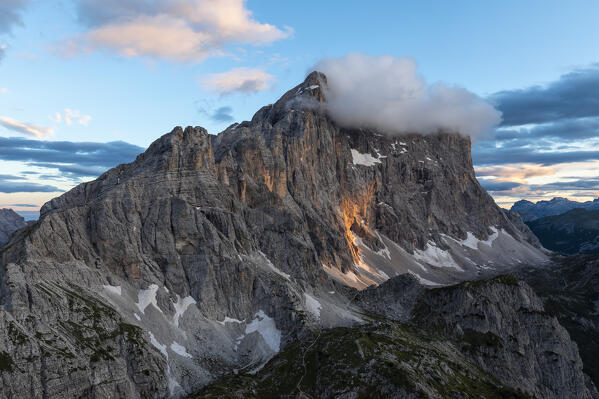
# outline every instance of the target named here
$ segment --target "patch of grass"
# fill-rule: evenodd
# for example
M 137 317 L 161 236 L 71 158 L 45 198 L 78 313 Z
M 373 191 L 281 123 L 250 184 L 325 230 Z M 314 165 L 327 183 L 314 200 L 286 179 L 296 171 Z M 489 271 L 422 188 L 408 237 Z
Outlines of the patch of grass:
M 4 352 L 0 352 L 0 372 L 12 372 L 13 370 L 13 360 L 9 353 Z

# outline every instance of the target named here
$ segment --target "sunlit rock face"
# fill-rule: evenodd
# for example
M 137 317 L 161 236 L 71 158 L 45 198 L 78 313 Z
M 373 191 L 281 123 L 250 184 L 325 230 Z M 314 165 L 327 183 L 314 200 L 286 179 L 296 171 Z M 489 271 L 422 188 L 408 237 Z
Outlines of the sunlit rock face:
M 177 128 L 155 141 L 134 163 L 119 166 L 45 204 L 39 221 L 15 235 L 1 251 L 0 318 L 0 350 L 5 361 L 0 365 L 5 397 L 163 397 L 184 395 L 229 372 L 254 370 L 313 327 L 348 326 L 363 322 L 353 289 L 379 284 L 399 274 L 413 274 L 423 285 L 444 285 L 500 272 L 520 264 L 545 262 L 546 254 L 526 239 L 525 229 L 512 223 L 477 182 L 472 166 L 469 139 L 456 133 L 390 135 L 364 128 L 340 128 L 326 113 L 326 77 L 315 72 L 275 103 L 259 110 L 251 121 L 236 124 L 214 137 L 201 128 Z

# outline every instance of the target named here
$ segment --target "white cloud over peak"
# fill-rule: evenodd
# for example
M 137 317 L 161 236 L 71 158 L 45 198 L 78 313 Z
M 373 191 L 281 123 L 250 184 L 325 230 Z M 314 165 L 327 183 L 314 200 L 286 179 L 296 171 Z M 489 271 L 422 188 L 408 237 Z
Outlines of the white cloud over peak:
M 269 89 L 271 84 L 275 80 L 273 76 L 260 69 L 236 68 L 229 71 L 210 75 L 203 82 L 204 86 L 209 90 L 225 95 L 235 93 L 254 93 Z
M 341 125 L 377 128 L 391 134 L 409 132 L 427 134 L 442 130 L 455 131 L 475 139 L 489 132 L 501 122 L 501 113 L 479 97 L 463 88 L 446 85 L 442 83 L 427 84 L 423 77 L 418 74 L 416 62 L 411 57 L 373 56 L 355 53 L 343 57 L 323 59 L 315 65 L 315 69 L 327 75 L 328 89 L 326 93 L 328 112 Z
M 67 41 L 58 48 L 67 55 L 82 52 L 105 50 L 114 51 L 125 57 L 134 57 L 143 56 L 180 62 L 198 62 L 209 56 L 223 54 L 223 46 L 234 43 L 239 44 L 265 44 L 287 37 L 292 33 L 290 29 L 282 30 L 272 25 L 256 21 L 249 10 L 245 7 L 245 0 L 166 0 L 162 1 L 134 0 L 125 1 L 109 0 L 101 2 L 89 0 L 79 0 L 79 20 L 89 25 L 90 29 L 80 36 Z
M 52 128 L 42 127 L 32 123 L 22 122 L 9 117 L 4 116 L 0 116 L 0 124 L 7 129 L 16 132 L 37 137 L 40 138 L 49 136 L 53 134 L 54 132 Z

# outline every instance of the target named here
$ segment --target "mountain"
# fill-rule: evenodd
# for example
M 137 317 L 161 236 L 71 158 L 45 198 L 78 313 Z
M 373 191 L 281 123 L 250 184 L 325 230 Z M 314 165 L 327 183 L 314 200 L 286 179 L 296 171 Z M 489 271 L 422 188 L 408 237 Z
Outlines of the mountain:
M 589 210 L 599 210 L 599 198 L 592 201 L 580 202 L 573 201 L 560 197 L 556 197 L 548 201 L 539 201 L 535 203 L 525 200 L 516 201 L 509 211 L 518 213 L 525 222 L 531 221 L 542 217 L 562 214 L 576 208 L 581 208 Z
M 544 304 L 545 311 L 549 314 L 558 318 L 559 322 L 567 329 L 571 337 L 578 345 L 583 362 L 585 372 L 591 377 L 595 384 L 599 384 L 599 255 L 578 255 L 566 257 L 557 257 L 555 261 L 542 267 L 524 268 L 518 270 L 518 276 L 526 281 L 538 293 Z
M 545 312 L 541 301 L 528 285 L 511 276 L 500 276 L 492 279 L 465 283 L 443 288 L 423 289 L 412 276 L 398 276 L 379 286 L 362 292 L 356 300 L 366 302 L 365 307 L 389 318 L 372 317 L 362 326 L 351 328 L 336 328 L 314 333 L 289 346 L 255 373 L 240 372 L 226 377 L 204 388 L 194 398 L 292 398 L 297 391 L 314 398 L 354 397 L 443 398 L 547 398 L 594 397 L 598 395 L 586 376 L 579 374 L 582 364 L 566 330 L 551 316 Z
M 504 387 L 556 399 L 567 389 L 584 399 L 593 395 L 593 384 L 587 384 L 576 347 L 554 318 L 545 317 L 539 301 L 525 285 L 487 284 L 463 283 L 513 270 L 519 264 L 542 264 L 550 260 L 519 219 L 505 214 L 474 178 L 469 139 L 456 133 L 390 135 L 362 127 L 348 128 L 337 125 L 326 113 L 326 76 L 314 72 L 274 104 L 261 108 L 250 121 L 232 125 L 215 137 L 202 128 L 177 128 L 157 140 L 131 164 L 121 165 L 43 205 L 38 221 L 17 232 L 0 251 L 0 374 L 3 397 L 96 397 L 159 398 L 189 394 L 233 372 L 257 371 L 274 356 L 330 328 L 377 329 L 372 319 L 387 319 L 392 331 L 398 323 L 420 329 L 415 339 L 422 343 L 428 331 L 439 331 L 441 352 L 425 346 L 432 363 L 457 350 L 454 364 L 464 365 L 496 392 Z M 487 332 L 497 335 L 501 346 L 496 353 L 486 347 L 485 339 L 496 342 Z M 408 289 L 394 289 L 412 275 Z M 459 330 L 471 344 L 462 346 Z M 421 313 L 409 310 L 418 303 Z M 458 284 L 456 288 L 432 288 Z
M 0 209 L 0 246 L 4 245 L 8 241 L 11 234 L 15 231 L 26 226 L 26 223 L 24 219 L 11 209 Z
M 574 209 L 561 215 L 543 217 L 526 223 L 529 227 L 539 239 L 544 247 L 553 251 L 565 254 L 574 254 L 599 253 L 599 210 Z

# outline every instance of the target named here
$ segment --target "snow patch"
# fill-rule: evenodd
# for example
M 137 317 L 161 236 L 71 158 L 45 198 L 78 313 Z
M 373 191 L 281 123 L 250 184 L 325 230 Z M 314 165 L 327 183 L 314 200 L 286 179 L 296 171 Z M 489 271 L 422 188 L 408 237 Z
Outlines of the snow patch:
M 176 294 L 177 302 L 173 304 L 175 309 L 175 313 L 173 317 L 173 322 L 176 327 L 179 327 L 179 319 L 185 312 L 189 306 L 196 303 L 195 299 L 190 296 L 188 296 L 182 299 Z
M 218 321 L 216 322 L 224 326 L 227 324 L 225 323 L 235 323 L 239 324 L 244 323 L 244 321 L 228 317 L 227 315 L 223 321 Z
M 192 355 L 188 353 L 185 347 L 179 344 L 175 341 L 170 345 L 170 349 L 174 352 L 180 356 L 188 358 L 192 358 Z
M 320 311 L 322 308 L 322 306 L 318 300 L 310 295 L 306 293 L 304 293 L 306 309 L 308 312 L 315 316 L 316 319 L 320 319 Z
M 171 375 L 170 366 L 168 366 L 167 371 L 168 376 L 168 380 L 169 392 L 171 396 L 175 396 L 174 395 L 177 390 L 182 390 L 182 388 L 175 378 Z
M 492 247 L 493 242 L 498 238 L 499 234 L 498 230 L 494 227 L 490 227 L 493 233 L 490 235 L 489 236 L 487 240 L 483 241 L 481 241 L 481 243 L 489 246 L 490 247 Z M 508 235 L 510 234 L 506 232 L 505 232 L 502 228 L 502 232 Z
M 490 227 L 492 234 L 485 240 L 480 240 L 475 237 L 473 233 L 467 231 L 467 237 L 463 240 L 457 240 L 448 236 L 444 236 L 450 238 L 455 241 L 462 245 L 475 250 L 479 250 L 479 244 L 484 244 L 491 247 L 494 241 L 498 238 L 499 234 L 498 230 L 494 227 Z
M 354 149 L 351 149 L 352 159 L 352 161 L 354 165 L 373 166 L 378 163 L 382 163 L 379 158 L 380 159 L 380 154 L 376 153 L 379 157 L 376 158 L 367 153 L 368 154 L 363 154 Z
M 152 284 L 145 290 L 141 290 L 138 294 L 138 301 L 136 304 L 137 308 L 141 311 L 142 314 L 145 313 L 145 309 L 151 304 L 162 313 L 162 310 L 158 307 L 156 299 L 156 295 L 158 288 L 157 284 Z
M 107 291 L 109 293 L 116 295 L 121 296 L 121 286 L 103 285 L 103 289 Z
M 345 273 L 338 269 L 327 265 L 322 263 L 323 268 L 328 275 L 334 279 L 344 284 L 355 288 L 360 290 L 377 283 L 365 276 L 356 274 L 356 272 L 352 270 Z
M 136 313 L 134 313 L 134 317 L 139 321 L 141 321 L 141 320 L 140 316 Z
M 165 357 L 168 361 L 168 356 L 167 347 L 166 345 L 162 345 L 155 337 L 152 332 L 148 332 L 150 337 L 150 341 L 152 345 L 158 349 Z
M 303 88 L 298 88 L 296 94 L 300 94 L 307 90 L 312 90 L 316 89 L 320 87 L 319 85 L 313 85 Z
M 263 312 L 261 309 L 255 314 L 255 318 L 246 326 L 245 333 L 246 335 L 257 331 L 262 337 L 267 345 L 275 352 L 279 352 L 280 348 L 281 335 L 281 331 L 277 329 L 274 320 Z
M 383 257 L 387 257 L 390 261 L 391 259 L 390 251 L 386 245 L 385 248 L 375 252 L 378 255 Z
M 459 271 L 464 271 L 455 261 L 449 252 L 437 247 L 433 241 L 429 241 L 427 245 L 424 250 L 414 250 L 414 258 L 419 261 L 421 261 L 433 266 L 442 267 L 448 267 L 453 268 Z

